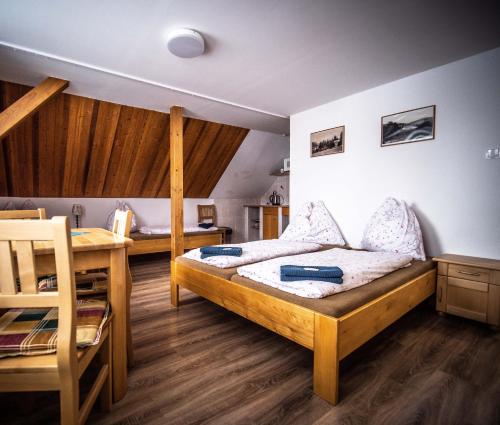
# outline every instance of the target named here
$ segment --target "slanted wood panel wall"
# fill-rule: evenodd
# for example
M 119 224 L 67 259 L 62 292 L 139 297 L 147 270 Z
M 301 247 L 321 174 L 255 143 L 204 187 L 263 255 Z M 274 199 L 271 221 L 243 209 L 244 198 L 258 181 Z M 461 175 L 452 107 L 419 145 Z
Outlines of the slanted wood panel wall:
M 169 152 L 169 114 L 111 103 L 67 94 L 60 94 L 46 104 L 0 142 L 0 196 L 39 197 L 170 197 Z M 184 122 L 184 198 L 207 198 L 248 133 L 247 129 L 185 117 Z M 29 91 L 31 87 L 0 81 L 0 109 L 4 109 Z

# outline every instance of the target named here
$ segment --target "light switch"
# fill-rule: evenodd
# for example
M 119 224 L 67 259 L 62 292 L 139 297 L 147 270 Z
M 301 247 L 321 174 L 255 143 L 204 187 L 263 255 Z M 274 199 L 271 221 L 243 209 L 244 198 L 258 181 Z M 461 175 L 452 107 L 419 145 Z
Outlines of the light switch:
M 486 151 L 485 158 L 488 159 L 500 159 L 500 148 L 492 148 L 494 149 L 489 149 Z

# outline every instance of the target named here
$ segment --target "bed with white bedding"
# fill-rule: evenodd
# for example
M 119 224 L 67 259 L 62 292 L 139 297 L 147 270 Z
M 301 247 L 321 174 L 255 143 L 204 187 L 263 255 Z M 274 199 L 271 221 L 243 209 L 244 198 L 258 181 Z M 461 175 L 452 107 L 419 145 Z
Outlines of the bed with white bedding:
M 177 306 L 179 302 L 179 287 L 183 287 L 211 301 L 299 344 L 314 351 L 313 387 L 314 393 L 332 404 L 338 403 L 339 371 L 339 362 L 359 347 L 434 293 L 436 284 L 436 270 L 432 261 L 420 261 L 415 259 L 424 256 L 421 239 L 416 226 L 397 225 L 397 221 L 404 224 L 407 215 L 391 213 L 390 218 L 395 225 L 388 230 L 384 223 L 384 218 L 364 235 L 377 252 L 371 252 L 367 255 L 343 249 L 288 256 L 266 260 L 253 265 L 243 265 L 238 268 L 218 268 L 180 256 L 172 264 L 171 291 L 172 305 Z M 310 287 L 299 296 L 295 294 L 304 281 L 297 283 L 297 287 L 279 285 L 279 268 L 281 264 L 317 266 L 334 265 L 344 269 L 344 291 L 330 285 L 320 287 L 313 281 L 306 282 Z M 317 237 L 320 233 L 316 224 L 306 221 L 315 215 L 305 208 L 301 226 Z M 310 242 L 309 235 L 300 238 L 300 229 L 291 229 L 284 239 L 292 238 L 294 242 Z M 389 238 L 398 239 L 397 244 L 391 244 L 391 249 L 397 248 L 396 254 L 383 252 Z M 227 272 L 225 276 L 214 274 L 198 265 Z M 397 212 L 404 204 L 391 202 L 388 209 Z M 234 269 L 253 279 L 237 274 L 229 275 Z M 327 264 L 319 264 L 324 261 L 333 261 Z M 382 242 L 377 244 L 378 234 Z

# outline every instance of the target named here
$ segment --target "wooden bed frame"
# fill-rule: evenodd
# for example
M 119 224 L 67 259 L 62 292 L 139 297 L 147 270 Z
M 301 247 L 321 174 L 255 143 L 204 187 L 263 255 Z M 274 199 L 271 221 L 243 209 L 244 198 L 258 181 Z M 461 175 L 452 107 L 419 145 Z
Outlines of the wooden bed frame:
M 331 404 L 338 403 L 339 371 L 339 362 L 352 352 L 434 293 L 436 285 L 436 269 L 431 270 L 405 283 L 391 291 L 338 318 L 318 313 L 312 310 L 275 297 L 239 284 L 175 262 L 175 258 L 184 253 L 186 237 L 183 232 L 183 110 L 181 106 L 172 106 L 170 110 L 170 180 L 172 236 L 171 243 L 171 301 L 174 306 L 179 305 L 179 286 L 186 288 L 219 305 L 314 351 L 313 391 Z
M 431 270 L 405 283 L 391 291 L 338 318 L 328 316 L 225 279 L 172 261 L 171 266 L 171 300 L 174 307 L 179 305 L 179 285 L 211 301 L 299 344 L 314 351 L 313 391 L 319 396 L 334 405 L 338 403 L 339 385 L 339 362 L 344 358 L 434 293 L 436 285 L 436 269 Z
M 151 254 L 149 253 L 166 252 L 171 251 L 171 237 L 154 238 L 134 240 L 134 245 L 128 249 L 128 255 Z M 225 230 L 216 230 L 208 232 L 202 232 L 195 234 L 186 233 L 184 237 L 184 249 L 192 249 L 210 245 L 215 245 L 224 243 Z

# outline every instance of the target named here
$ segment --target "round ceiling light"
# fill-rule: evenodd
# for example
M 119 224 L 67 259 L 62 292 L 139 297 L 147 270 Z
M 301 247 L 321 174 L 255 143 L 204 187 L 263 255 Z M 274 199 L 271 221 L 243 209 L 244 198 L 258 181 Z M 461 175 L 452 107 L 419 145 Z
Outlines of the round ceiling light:
M 199 56 L 204 53 L 205 46 L 204 44 L 204 40 L 201 34 L 191 29 L 176 29 L 169 34 L 167 40 L 167 46 L 170 52 L 176 56 L 183 58 L 191 58 Z

